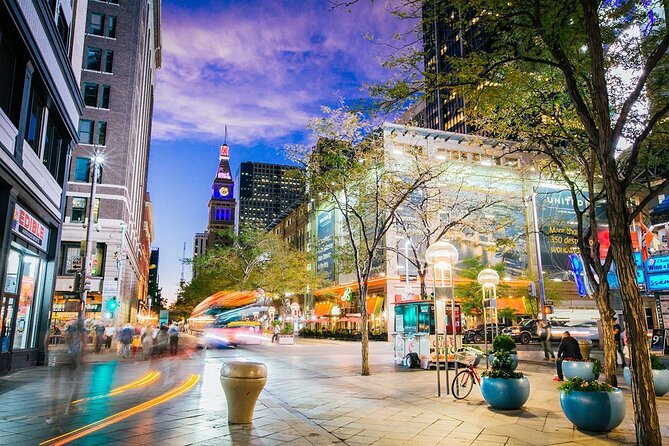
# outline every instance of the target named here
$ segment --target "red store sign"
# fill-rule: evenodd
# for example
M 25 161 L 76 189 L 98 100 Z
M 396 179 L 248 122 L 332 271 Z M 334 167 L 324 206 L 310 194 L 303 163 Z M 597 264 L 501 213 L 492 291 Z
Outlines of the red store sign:
M 49 229 L 36 218 L 16 203 L 14 211 L 14 217 L 12 225 L 12 231 L 24 239 L 43 250 L 47 252 Z

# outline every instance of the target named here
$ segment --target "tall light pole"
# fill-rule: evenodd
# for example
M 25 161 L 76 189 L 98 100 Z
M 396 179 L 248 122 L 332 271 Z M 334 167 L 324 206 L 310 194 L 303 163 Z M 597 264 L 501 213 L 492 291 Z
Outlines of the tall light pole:
M 85 319 L 85 308 L 87 300 L 87 296 L 91 283 L 93 247 L 92 239 L 92 235 L 94 223 L 94 219 L 96 194 L 96 188 L 99 178 L 99 172 L 104 160 L 96 147 L 93 157 L 91 159 L 91 187 L 88 206 L 88 219 L 85 243 L 85 248 L 79 285 L 80 289 L 80 302 L 78 318 L 83 323 Z
M 410 297 L 411 291 L 409 277 L 409 257 L 408 259 L 409 251 L 409 247 L 411 244 L 411 239 L 407 238 L 404 249 L 405 251 L 404 255 L 405 257 L 405 291 L 407 300 L 411 300 Z
M 437 270 L 441 271 L 440 278 L 441 288 L 447 288 L 444 276 L 444 271 L 449 271 L 449 282 L 451 307 L 452 344 L 455 350 L 456 344 L 455 303 L 453 273 L 452 267 L 458 262 L 458 253 L 456 248 L 450 243 L 442 241 L 438 241 L 427 248 L 425 255 L 426 263 L 433 266 L 433 276 L 434 294 L 433 299 L 434 305 L 435 327 L 435 333 L 436 343 L 435 347 L 437 384 L 437 396 L 441 396 L 440 374 L 439 367 L 439 333 L 437 308 L 436 277 Z M 444 355 L 445 359 L 446 389 L 446 394 L 450 393 L 448 384 L 449 378 L 447 342 L 445 342 L 445 350 Z M 454 361 L 454 373 L 457 374 L 457 362 Z M 444 332 L 444 342 L 446 339 L 446 329 Z
M 496 299 L 496 289 L 499 282 L 499 274 L 493 269 L 488 268 L 483 270 L 478 274 L 477 279 L 478 283 L 481 284 L 483 297 L 482 304 L 483 304 L 484 328 L 484 334 L 485 352 L 488 348 L 487 327 L 487 322 L 486 307 L 485 303 L 486 299 L 486 290 L 490 296 L 491 291 L 493 299 Z M 488 365 L 488 359 L 486 355 L 486 368 Z
M 540 299 L 540 305 L 541 319 L 546 323 L 545 304 L 545 292 L 541 254 L 540 240 L 538 218 L 537 214 L 536 193 L 532 193 L 529 198 L 529 202 L 531 206 L 533 221 L 534 238 L 536 251 L 536 258 L 538 274 L 539 291 Z

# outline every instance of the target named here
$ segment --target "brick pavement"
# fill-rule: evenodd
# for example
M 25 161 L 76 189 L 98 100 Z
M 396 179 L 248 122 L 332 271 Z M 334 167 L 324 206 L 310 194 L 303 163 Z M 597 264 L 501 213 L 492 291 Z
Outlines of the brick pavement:
M 149 400 L 177 386 L 192 372 L 202 375 L 196 386 L 181 396 L 128 418 L 70 443 L 80 445 L 135 445 L 148 444 L 175 445 L 307 445 L 433 445 L 438 444 L 461 445 L 577 445 L 634 444 L 631 405 L 627 389 L 628 411 L 624 424 L 609 434 L 596 435 L 575 430 L 561 412 L 551 367 L 538 362 L 521 362 L 520 368 L 529 378 L 532 388 L 530 399 L 523 410 L 504 412 L 490 410 L 476 389 L 466 401 L 457 401 L 450 397 L 435 398 L 435 371 L 397 369 L 392 362 L 392 345 L 388 343 L 371 343 L 372 377 L 359 376 L 359 343 L 307 341 L 293 346 L 266 345 L 226 350 L 200 350 L 183 357 L 143 361 L 116 361 L 88 365 L 83 380 L 83 396 L 95 396 L 137 379 L 151 370 L 160 371 L 160 378 L 141 388 L 131 389 L 116 396 L 86 401 L 76 405 L 76 412 L 62 415 L 59 428 L 67 432 Z M 37 368 L 0 377 L 0 444 L 37 444 L 58 434 L 60 430 L 45 422 L 50 412 L 53 379 L 46 368 Z M 252 426 L 227 426 L 225 399 L 219 383 L 220 364 L 231 357 L 267 362 L 269 373 L 268 383 L 260 398 Z M 657 399 L 664 436 L 669 437 L 669 397 Z M 66 380 L 60 387 L 70 389 Z

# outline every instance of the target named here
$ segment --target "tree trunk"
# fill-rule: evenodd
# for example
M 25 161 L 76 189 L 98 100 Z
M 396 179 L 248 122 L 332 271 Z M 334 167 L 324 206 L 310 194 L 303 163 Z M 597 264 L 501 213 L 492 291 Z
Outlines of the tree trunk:
M 609 299 L 609 290 L 608 281 L 600 279 L 602 281 L 599 286 L 595 297 L 600 316 L 602 335 L 600 341 L 604 354 L 603 370 L 605 375 L 605 382 L 617 388 L 616 363 L 616 346 L 613 331 L 613 318 L 614 312 L 611 307 Z
M 633 248 L 629 228 L 625 196 L 614 169 L 603 169 L 603 177 L 607 194 L 607 215 L 610 227 L 610 241 L 623 299 L 624 314 L 630 358 L 630 366 L 632 381 L 632 398 L 634 410 L 637 445 L 658 445 L 662 442 L 655 398 L 653 377 L 650 362 L 650 353 L 643 301 L 637 285 L 636 266 L 633 260 Z
M 361 312 L 361 342 L 362 346 L 361 351 L 362 356 L 361 375 L 366 376 L 370 375 L 369 362 L 369 337 L 367 307 L 367 284 L 368 276 L 364 276 L 363 283 L 359 283 L 360 314 Z
M 428 296 L 427 294 L 426 279 L 426 271 L 424 270 L 420 271 L 419 269 L 418 274 L 420 285 L 420 295 L 422 300 L 427 300 Z

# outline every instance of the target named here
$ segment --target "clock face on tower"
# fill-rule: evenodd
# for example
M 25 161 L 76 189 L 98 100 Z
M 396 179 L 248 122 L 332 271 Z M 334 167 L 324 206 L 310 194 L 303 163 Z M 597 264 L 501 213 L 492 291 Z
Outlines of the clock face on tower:
M 220 192 L 221 197 L 225 197 L 228 196 L 229 192 L 229 188 L 226 186 L 224 186 L 219 189 L 219 194 Z

